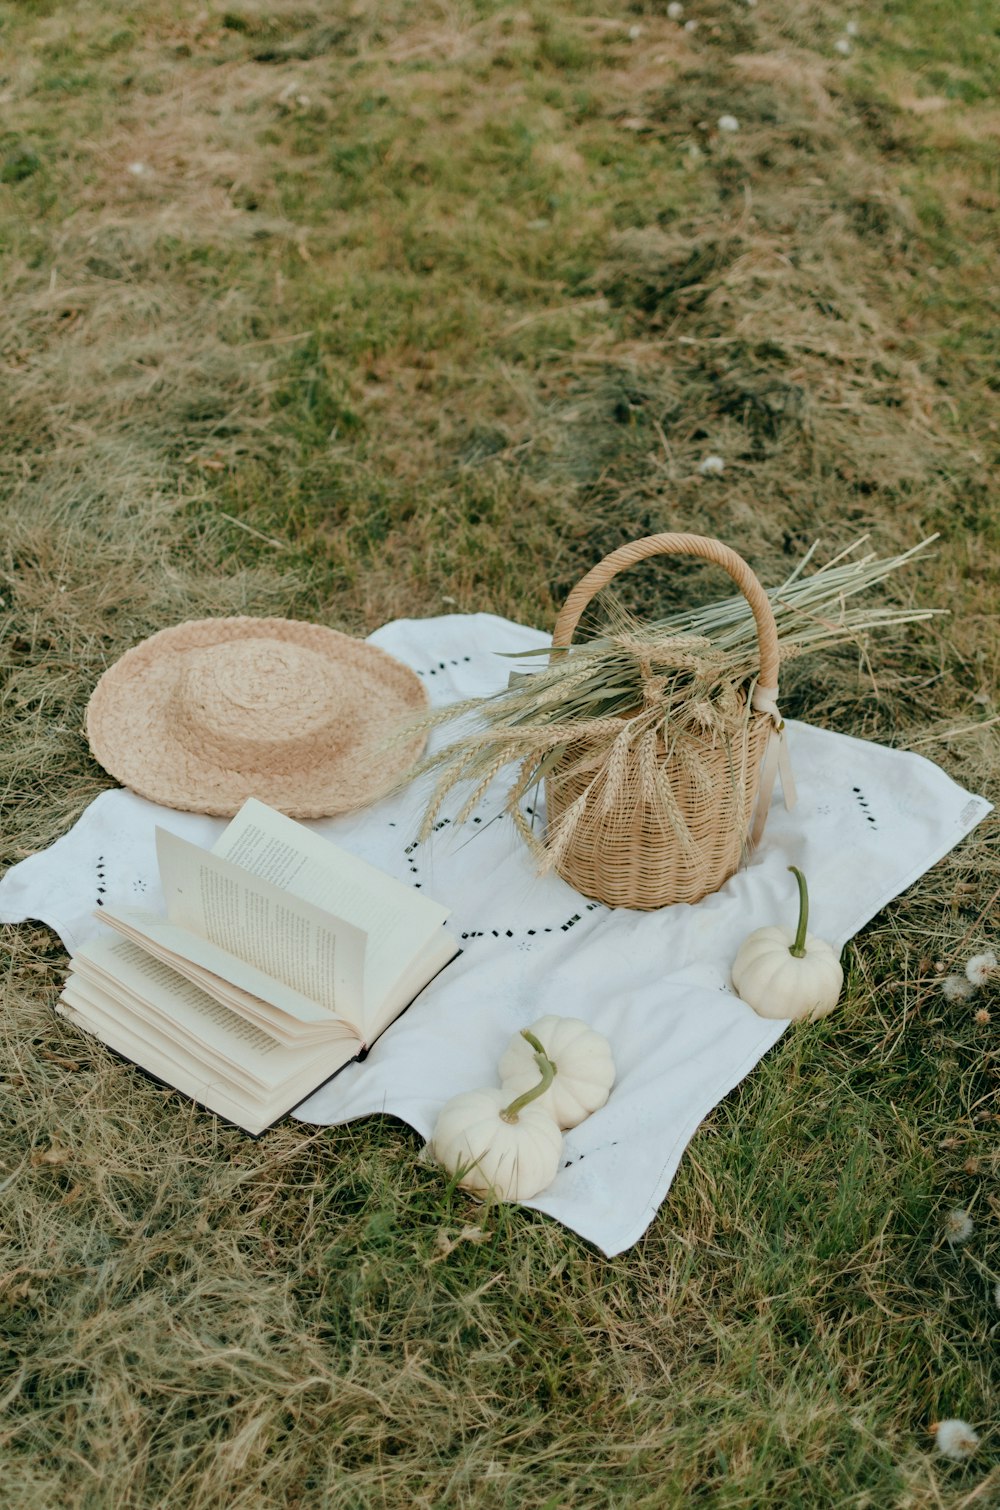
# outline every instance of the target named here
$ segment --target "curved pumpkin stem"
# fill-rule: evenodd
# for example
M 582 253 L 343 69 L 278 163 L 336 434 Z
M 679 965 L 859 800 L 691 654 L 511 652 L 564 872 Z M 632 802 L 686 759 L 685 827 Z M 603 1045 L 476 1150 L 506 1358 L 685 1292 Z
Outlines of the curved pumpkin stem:
M 789 949 L 790 954 L 797 958 L 803 958 L 806 953 L 805 943 L 807 931 L 809 910 L 807 886 L 805 876 L 795 865 L 787 868 L 795 875 L 799 892 L 799 916 L 796 934 L 793 942 Z
M 552 1083 L 556 1072 L 556 1065 L 547 1055 L 541 1042 L 526 1028 L 521 1034 L 535 1051 L 534 1058 L 542 1077 L 538 1085 L 525 1092 L 499 1113 L 503 1121 L 513 1124 L 517 1123 L 520 1111 L 544 1094 Z

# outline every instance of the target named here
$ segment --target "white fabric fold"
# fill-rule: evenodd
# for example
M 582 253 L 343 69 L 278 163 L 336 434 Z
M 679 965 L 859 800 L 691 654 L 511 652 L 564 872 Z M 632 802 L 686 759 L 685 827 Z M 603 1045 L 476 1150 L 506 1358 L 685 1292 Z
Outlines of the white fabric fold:
M 935 765 L 920 757 L 790 721 L 786 728 L 799 790 L 793 813 L 773 802 L 762 842 L 746 867 L 709 899 L 649 913 L 608 909 L 579 896 L 557 876 L 540 877 L 502 809 L 505 781 L 499 778 L 467 825 L 453 825 L 460 798 L 447 803 L 432 839 L 416 842 L 424 790 L 413 789 L 361 812 L 308 825 L 453 909 L 450 924 L 464 951 L 381 1038 L 363 1063 L 352 1065 L 296 1109 L 302 1121 L 335 1125 L 372 1113 L 394 1114 L 428 1137 L 442 1103 L 460 1091 L 497 1082 L 496 1067 L 510 1035 L 548 1011 L 582 1017 L 611 1040 L 618 1076 L 609 1103 L 566 1137 L 564 1162 L 552 1186 L 530 1205 L 558 1219 L 612 1256 L 639 1239 L 668 1190 L 687 1142 L 708 1111 L 747 1073 L 781 1034 L 786 1024 L 760 1019 L 732 993 L 727 972 L 740 942 L 751 929 L 775 922 L 795 923 L 796 886 L 786 867 L 797 864 L 810 880 L 810 930 L 839 947 L 956 844 L 991 810 L 988 802 L 963 790 Z M 0 883 L 0 923 L 36 918 L 54 928 L 71 951 L 100 927 L 93 915 L 105 900 L 159 906 L 153 831 L 157 823 L 200 844 L 211 844 L 225 822 L 164 809 L 120 789 L 96 797 L 67 836 L 12 868 Z M 503 689 L 512 669 L 530 671 L 538 662 L 504 658 L 547 645 L 547 635 L 483 613 L 393 622 L 370 638 L 422 675 L 435 706 Z

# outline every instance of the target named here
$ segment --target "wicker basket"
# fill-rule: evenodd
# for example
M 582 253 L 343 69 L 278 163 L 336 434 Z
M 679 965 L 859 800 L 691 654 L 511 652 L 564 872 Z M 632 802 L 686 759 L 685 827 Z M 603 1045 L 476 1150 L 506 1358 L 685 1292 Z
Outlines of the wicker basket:
M 568 650 L 581 614 L 594 595 L 625 568 L 657 553 L 699 556 L 725 569 L 749 601 L 756 623 L 761 666 L 749 709 L 735 738 L 725 741 L 706 739 L 695 755 L 710 780 L 693 781 L 691 772 L 661 745 L 659 756 L 692 842 L 684 844 L 642 797 L 638 767 L 630 771 L 618 808 L 598 824 L 581 825 L 555 865 L 565 880 L 582 894 L 610 905 L 649 910 L 678 902 L 693 902 L 718 889 L 736 870 L 746 852 L 762 765 L 768 745 L 781 723 L 776 704 L 779 655 L 776 625 L 766 592 L 743 558 L 719 541 L 696 535 L 667 533 L 643 538 L 615 550 L 589 572 L 570 593 L 557 619 L 553 637 L 553 651 Z M 574 745 L 545 782 L 549 830 L 589 783 L 591 773 L 579 771 L 587 752 Z

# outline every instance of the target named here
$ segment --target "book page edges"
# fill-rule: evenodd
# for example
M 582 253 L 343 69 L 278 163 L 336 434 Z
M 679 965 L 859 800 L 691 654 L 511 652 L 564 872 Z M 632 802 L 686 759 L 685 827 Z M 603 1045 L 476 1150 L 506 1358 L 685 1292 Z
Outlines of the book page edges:
M 360 1039 L 362 1035 L 358 1026 L 339 1014 L 335 1014 L 284 983 L 276 980 L 212 943 L 174 924 L 137 909 L 108 906 L 96 915 L 111 928 L 175 970 L 211 995 L 217 996 L 211 982 L 204 979 L 206 975 L 216 978 L 260 1004 L 265 1010 L 253 1018 L 263 1024 L 269 1007 L 301 1024 L 306 1031 L 328 1025 L 343 1025 Z M 225 1004 L 240 1015 L 244 1015 L 232 999 L 227 998 Z
M 57 1013 L 103 1043 L 111 1051 L 166 1087 L 187 1096 L 208 1111 L 223 1118 L 253 1136 L 259 1136 L 358 1057 L 350 1045 L 343 1046 L 343 1053 L 335 1060 L 326 1059 L 317 1077 L 299 1078 L 277 1093 L 265 1098 L 240 1097 L 237 1086 L 227 1089 L 223 1079 L 208 1081 L 197 1073 L 197 1061 L 181 1061 L 165 1053 L 153 1050 L 146 1040 L 117 1019 L 99 1021 L 90 1004 L 84 1009 L 82 999 L 71 989 L 72 1001 L 62 997 L 56 1007 Z

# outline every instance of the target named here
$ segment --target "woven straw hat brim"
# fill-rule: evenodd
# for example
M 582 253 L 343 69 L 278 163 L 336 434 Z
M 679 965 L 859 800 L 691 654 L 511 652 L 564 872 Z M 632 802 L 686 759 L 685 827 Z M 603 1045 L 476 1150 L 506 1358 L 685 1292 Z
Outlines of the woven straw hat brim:
M 418 716 L 427 706 L 427 692 L 416 674 L 381 649 L 323 626 L 288 619 L 243 617 L 192 621 L 160 631 L 127 652 L 100 677 L 86 711 L 86 731 L 94 758 L 113 776 L 140 796 L 175 809 L 231 817 L 252 796 L 294 818 L 320 818 L 364 807 L 382 795 L 419 757 L 427 738 L 422 730 L 406 741 L 388 741 L 406 719 Z M 338 735 L 333 739 L 324 731 L 284 746 L 281 720 L 259 719 L 266 755 L 247 762 L 220 758 L 218 750 L 191 738 L 178 718 L 178 691 L 194 658 L 210 666 L 214 650 L 232 657 L 243 641 L 248 655 L 261 646 L 289 646 L 323 660 L 308 662 L 323 671 L 319 701 L 328 682 L 336 698 Z

